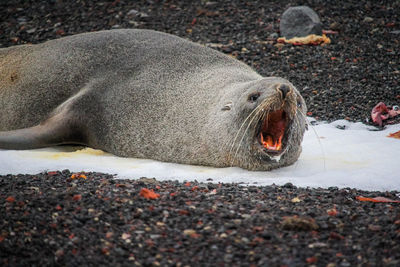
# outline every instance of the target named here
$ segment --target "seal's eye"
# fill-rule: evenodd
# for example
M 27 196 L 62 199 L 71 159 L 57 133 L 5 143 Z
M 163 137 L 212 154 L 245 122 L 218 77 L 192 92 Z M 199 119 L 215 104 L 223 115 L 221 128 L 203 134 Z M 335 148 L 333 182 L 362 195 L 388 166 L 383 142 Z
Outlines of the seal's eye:
M 250 102 L 254 102 L 259 98 L 260 94 L 261 93 L 252 93 L 254 94 L 250 94 L 248 98 L 249 103 Z
M 400 109 L 400 107 L 396 105 L 395 104 L 392 108 L 392 110 L 397 111 Z

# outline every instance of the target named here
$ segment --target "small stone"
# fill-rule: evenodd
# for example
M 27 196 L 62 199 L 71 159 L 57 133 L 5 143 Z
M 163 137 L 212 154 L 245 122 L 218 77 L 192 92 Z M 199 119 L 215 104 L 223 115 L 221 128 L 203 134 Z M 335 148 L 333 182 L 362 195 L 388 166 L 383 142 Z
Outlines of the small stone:
M 121 237 L 122 237 L 123 240 L 125 240 L 131 237 L 132 236 L 128 233 L 123 233 Z
M 313 219 L 309 218 L 293 216 L 289 217 L 285 217 L 281 225 L 284 230 L 301 230 L 305 231 L 312 230 L 317 230 L 319 227 L 315 222 Z
M 369 226 L 368 224 L 368 229 L 372 231 L 379 231 L 383 228 L 381 226 L 377 225 L 370 224 Z
M 287 188 L 291 189 L 295 187 L 294 186 L 292 183 L 289 182 L 287 183 L 282 186 L 283 188 Z
M 140 12 L 134 9 L 132 9 L 128 11 L 127 16 L 135 16 L 139 14 Z
M 294 198 L 290 201 L 293 203 L 297 203 L 302 201 L 297 197 Z
M 227 236 L 227 234 L 226 233 L 222 233 L 220 236 L 220 238 L 226 238 Z
M 64 250 L 63 249 L 59 249 L 55 252 L 55 256 L 58 258 L 62 257 L 64 254 Z
M 322 35 L 322 26 L 321 22 L 317 13 L 307 6 L 297 6 L 288 8 L 283 14 L 280 21 L 280 34 L 287 39 L 290 39 L 294 37 L 303 37 L 311 34 Z
M 276 39 L 280 36 L 278 34 L 274 32 L 275 33 L 271 33 L 269 36 L 269 38 L 274 39 Z
M 368 16 L 364 18 L 363 22 L 368 23 L 370 23 L 374 21 L 375 20 L 371 17 L 368 17 Z
M 340 24 L 338 22 L 334 22 L 330 24 L 329 28 L 332 30 L 339 30 L 340 28 Z
M 250 242 L 248 238 L 244 237 L 242 237 L 241 240 L 243 243 L 249 243 Z
M 184 235 L 191 235 L 196 234 L 196 231 L 192 229 L 187 229 L 183 231 Z
M 348 261 L 344 260 L 340 263 L 340 266 L 345 267 L 351 266 L 351 265 Z
M 33 28 L 25 31 L 29 34 L 35 33 L 36 32 L 36 28 Z
M 325 243 L 321 242 L 314 242 L 316 243 L 312 243 L 307 246 L 310 248 L 323 248 L 329 246 Z

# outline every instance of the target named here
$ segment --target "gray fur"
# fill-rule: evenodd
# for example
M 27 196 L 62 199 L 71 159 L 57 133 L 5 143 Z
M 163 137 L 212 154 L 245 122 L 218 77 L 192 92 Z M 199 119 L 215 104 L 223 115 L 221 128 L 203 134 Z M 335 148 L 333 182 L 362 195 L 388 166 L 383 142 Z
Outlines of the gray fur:
M 232 143 L 244 120 L 257 105 L 247 100 L 249 94 L 258 91 L 262 93 L 258 103 L 272 97 L 279 97 L 275 84 L 289 84 L 293 89 L 291 98 L 284 105 L 289 110 L 300 100 L 303 106 L 301 111 L 305 112 L 304 102 L 293 85 L 281 78 L 263 78 L 246 65 L 230 57 L 216 51 L 171 35 L 147 30 L 114 30 L 75 35 L 35 45 L 26 45 L 0 49 L 0 132 L 0 148 L 15 149 L 25 149 L 59 144 L 78 143 L 104 150 L 119 156 L 128 157 L 149 158 L 163 161 L 221 167 L 234 165 L 253 170 L 267 170 L 296 162 L 301 150 L 300 145 L 305 127 L 305 120 L 300 111 L 293 114 L 297 124 L 293 127 L 287 151 L 278 162 L 262 156 L 253 148 L 253 137 L 249 131 L 240 133 L 242 142 L 235 144 L 236 156 L 232 158 Z

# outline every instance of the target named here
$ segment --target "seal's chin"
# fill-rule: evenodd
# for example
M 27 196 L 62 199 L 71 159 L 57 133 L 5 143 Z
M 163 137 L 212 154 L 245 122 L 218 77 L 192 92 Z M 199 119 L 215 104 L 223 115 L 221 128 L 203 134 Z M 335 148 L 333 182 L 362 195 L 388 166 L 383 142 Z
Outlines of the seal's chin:
M 256 137 L 259 148 L 263 154 L 265 154 L 270 158 L 280 157 L 286 150 L 288 122 L 288 118 L 287 113 L 282 109 L 271 111 L 267 112 L 263 119 L 261 119 L 259 124 L 258 131 Z

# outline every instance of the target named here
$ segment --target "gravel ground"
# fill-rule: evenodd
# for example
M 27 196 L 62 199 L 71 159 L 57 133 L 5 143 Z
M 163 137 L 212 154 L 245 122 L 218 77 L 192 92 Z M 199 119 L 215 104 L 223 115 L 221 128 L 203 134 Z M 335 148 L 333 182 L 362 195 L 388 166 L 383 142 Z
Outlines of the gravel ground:
M 184 184 L 176 182 L 158 182 L 148 179 L 137 181 L 113 180 L 110 175 L 95 173 L 85 175 L 89 178 L 71 179 L 71 173 L 65 171 L 34 175 L 0 176 L 0 266 L 94 265 L 195 266 L 255 265 L 274 266 L 400 266 L 400 203 L 374 203 L 357 201 L 356 196 L 383 196 L 397 200 L 399 192 L 364 192 L 351 189 L 307 189 L 290 186 L 242 187 L 236 184 Z M 400 59 L 399 55 L 400 21 L 400 1 L 321 1 L 229 1 L 198 1 L 194 4 L 189 1 L 60 1 L 20 1 L 0 1 L 0 47 L 39 42 L 83 32 L 117 28 L 148 28 L 170 33 L 207 45 L 244 61 L 265 76 L 275 75 L 287 78 L 297 86 L 306 100 L 310 116 L 329 121 L 340 119 L 367 122 L 372 107 L 381 101 L 389 105 L 400 105 Z M 326 30 L 335 30 L 339 34 L 329 35 L 333 43 L 326 46 L 297 46 L 276 44 L 280 17 L 287 7 L 306 3 L 319 14 Z M 142 188 L 150 188 L 160 195 L 158 199 L 149 200 L 140 195 Z
M 4 266 L 43 266 L 48 265 L 67 266 L 118 266 L 122 265 L 141 266 L 227 266 L 248 266 L 252 265 L 275 266 L 302 266 L 306 265 L 329 266 L 400 266 L 400 224 L 399 203 L 370 203 L 356 200 L 357 196 L 384 196 L 396 199 L 396 192 L 366 192 L 349 189 L 312 189 L 297 188 L 293 185 L 258 187 L 242 187 L 232 184 L 161 182 L 145 178 L 138 180 L 114 180 L 111 176 L 97 173 L 84 174 L 86 178 L 71 179 L 72 174 L 68 171 L 34 175 L 0 176 L 0 263 Z M 160 195 L 155 199 L 146 199 L 140 192 L 144 187 Z

